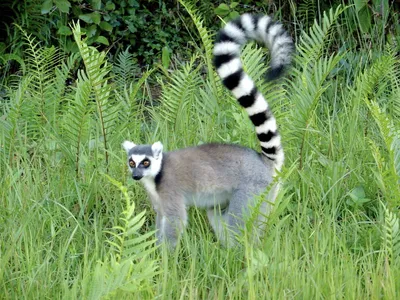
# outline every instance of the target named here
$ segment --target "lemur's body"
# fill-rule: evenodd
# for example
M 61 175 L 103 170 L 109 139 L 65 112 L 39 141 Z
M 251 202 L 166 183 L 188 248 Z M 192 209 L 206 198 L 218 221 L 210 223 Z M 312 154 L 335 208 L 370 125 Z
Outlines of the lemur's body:
M 240 59 L 240 47 L 249 40 L 262 41 L 271 51 L 271 68 L 268 75 L 270 80 L 278 77 L 290 62 L 293 45 L 291 39 L 279 23 L 274 23 L 269 16 L 254 16 L 246 14 L 224 26 L 217 36 L 214 49 L 214 64 L 225 86 L 230 90 L 246 110 L 255 127 L 261 145 L 262 153 L 260 154 L 250 149 L 234 145 L 210 144 L 163 153 L 163 147 L 160 142 L 150 145 L 136 145 L 126 140 L 123 145 L 128 154 L 128 162 L 134 179 L 142 181 L 150 197 L 157 214 L 156 226 L 158 241 L 166 240 L 174 246 L 179 233 L 187 222 L 186 207 L 193 205 L 206 209 L 209 220 L 218 237 L 229 243 L 233 241 L 231 233 L 236 232 L 244 225 L 245 215 L 254 203 L 254 197 L 264 192 L 273 179 L 276 169 L 280 170 L 284 157 L 275 119 L 263 96 L 258 92 L 253 82 L 243 70 Z M 274 201 L 276 192 L 274 186 L 268 196 L 268 201 Z M 260 210 L 265 213 L 268 206 L 264 203 Z M 224 230 L 225 224 L 230 230 Z

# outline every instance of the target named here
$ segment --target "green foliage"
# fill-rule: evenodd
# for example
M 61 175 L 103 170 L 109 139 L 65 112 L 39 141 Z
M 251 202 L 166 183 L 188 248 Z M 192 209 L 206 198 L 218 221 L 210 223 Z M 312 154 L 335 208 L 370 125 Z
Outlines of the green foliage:
M 214 73 L 212 69 L 212 50 L 213 44 L 210 33 L 209 34 L 208 30 L 204 27 L 202 19 L 197 15 L 196 9 L 195 11 L 192 6 L 184 1 L 179 1 L 185 8 L 189 14 L 197 30 L 199 35 L 202 42 L 202 46 L 204 47 L 204 56 L 208 72 L 208 77 L 211 81 L 214 90 L 216 90 L 215 81 L 215 77 Z
M 388 52 L 382 54 L 373 64 L 359 75 L 356 82 L 355 97 L 364 101 L 377 125 L 382 136 L 385 147 L 388 152 L 388 156 L 377 153 L 376 141 L 371 141 L 372 149 L 376 163 L 380 170 L 377 180 L 380 184 L 380 187 L 384 192 L 388 204 L 392 207 L 397 207 L 399 203 L 400 188 L 398 182 L 400 176 L 398 162 L 399 151 L 398 142 L 400 129 L 396 122 L 391 117 L 397 117 L 400 105 L 400 101 L 396 96 L 399 90 L 398 79 L 400 74 L 399 69 L 399 62 L 392 52 Z M 380 105 L 387 108 L 385 113 Z M 391 99 L 384 103 L 381 99 L 387 99 Z M 387 97 L 388 94 L 393 96 Z
M 231 2 L 229 5 L 225 3 L 223 3 L 219 4 L 219 6 L 215 8 L 215 14 L 220 17 L 226 22 L 235 18 L 239 16 L 240 14 L 239 12 L 235 10 L 239 3 L 237 2 Z
M 104 52 L 100 53 L 95 48 L 87 46 L 86 42 L 81 40 L 82 32 L 78 22 L 73 29 L 74 37 L 79 49 L 83 61 L 85 65 L 85 72 L 80 73 L 84 81 L 88 81 L 93 92 L 97 110 L 97 117 L 100 124 L 101 132 L 105 154 L 105 162 L 107 166 L 109 162 L 109 149 L 108 140 L 113 131 L 120 107 L 117 103 L 112 103 L 110 97 L 112 88 L 108 81 L 111 68 L 107 63 Z
M 11 60 L 17 61 L 15 76 L 3 75 L 0 106 L 0 268 L 0 293 L 4 299 L 59 299 L 191 298 L 196 299 L 281 299 L 285 298 L 396 299 L 400 289 L 399 232 L 399 213 L 400 140 L 397 120 L 400 116 L 400 69 L 396 45 L 389 39 L 387 44 L 381 45 L 378 24 L 373 22 L 369 30 L 370 37 L 357 37 L 352 22 L 345 20 L 353 8 L 336 7 L 320 15 L 318 6 L 311 28 L 303 32 L 297 43 L 296 58 L 287 78 L 271 85 L 264 83 L 262 78 L 268 68 L 267 51 L 255 45 L 247 45 L 242 52 L 243 65 L 270 103 L 278 122 L 286 155 L 285 167 L 280 174 L 282 187 L 265 228 L 265 235 L 258 248 L 246 241 L 251 230 L 242 233 L 243 250 L 222 248 L 216 241 L 202 211 L 191 210 L 189 225 L 176 251 L 165 253 L 154 245 L 154 221 L 153 210 L 142 187 L 128 178 L 124 151 L 119 146 L 125 138 L 138 143 L 150 143 L 160 139 L 168 150 L 209 142 L 229 142 L 257 149 L 258 145 L 254 130 L 244 111 L 222 86 L 211 67 L 212 31 L 207 24 L 213 16 L 202 17 L 203 11 L 211 11 L 221 3 L 204 8 L 205 2 L 198 6 L 181 2 L 190 17 L 189 27 L 195 30 L 199 44 L 188 61 L 184 62 L 171 55 L 169 69 L 161 68 L 161 74 L 151 69 L 141 73 L 135 47 L 126 47 L 114 56 L 113 66 L 105 52 L 87 44 L 90 38 L 77 23 L 71 30 L 77 44 L 77 53 L 66 55 L 57 47 L 48 47 L 35 36 L 20 29 L 22 56 L 2 56 L 2 67 L 9 68 Z M 68 9 L 65 1 L 49 1 L 51 8 L 48 16 Z M 312 18 L 305 15 L 288 16 L 293 20 Z M 238 12 L 252 1 L 234 7 Z M 153 97 L 160 89 L 161 98 Z M 306 1 L 310 7 L 318 2 Z M 295 28 L 306 26 L 296 23 Z
M 380 0 L 370 1 L 373 3 L 369 4 L 368 1 L 361 0 L 354 0 L 354 3 L 359 24 L 360 28 L 361 28 L 362 32 L 369 32 L 372 26 L 374 18 L 380 25 L 385 24 L 388 18 L 389 14 L 389 1 L 387 0 L 382 1 Z
M 351 207 L 355 207 L 356 208 L 363 205 L 368 202 L 372 200 L 367 198 L 366 197 L 366 196 L 364 188 L 362 186 L 358 186 L 349 192 L 348 197 L 349 195 L 349 199 L 345 203 Z
M 309 28 L 313 23 L 316 17 L 317 13 L 317 4 L 315 0 L 305 0 L 298 4 L 298 9 L 297 7 L 298 15 L 298 16 L 301 21 L 300 23 L 304 24 L 304 29 Z
M 169 52 L 174 52 L 185 43 L 184 37 L 189 38 L 183 30 L 183 25 L 177 17 L 177 10 L 172 2 L 163 2 L 127 0 L 120 1 L 90 0 L 86 1 L 70 0 L 44 0 L 41 9 L 42 14 L 47 14 L 52 23 L 56 24 L 56 28 L 49 27 L 51 31 L 55 31 L 67 51 L 75 51 L 75 46 L 72 37 L 72 32 L 67 25 L 72 20 L 81 19 L 81 30 L 88 38 L 86 42 L 89 46 L 93 44 L 108 46 L 113 49 L 113 53 L 117 53 L 130 45 L 134 51 L 135 59 L 144 64 L 154 64 L 161 56 L 162 50 L 167 48 Z
M 155 243 L 155 231 L 150 231 L 142 235 L 138 233 L 145 221 L 145 210 L 135 216 L 135 203 L 132 202 L 126 187 L 111 177 L 107 176 L 108 180 L 120 189 L 126 202 L 126 206 L 120 219 L 121 226 L 117 225 L 113 226 L 113 231 L 108 232 L 112 238 L 106 241 L 114 248 L 110 252 L 110 257 L 104 261 L 96 263 L 93 274 L 88 275 L 87 279 L 82 286 L 87 294 L 84 298 L 89 299 L 99 299 L 112 296 L 117 297 L 123 295 L 132 295 L 132 293 L 138 294 L 144 290 L 150 289 L 150 281 L 156 276 L 157 267 L 154 260 L 149 256 L 156 250 Z
M 316 23 L 310 28 L 309 33 L 304 33 L 300 38 L 300 42 L 297 47 L 298 56 L 296 57 L 296 61 L 298 68 L 294 69 L 294 75 L 295 79 L 291 82 L 291 93 L 297 106 L 294 112 L 295 116 L 292 126 L 297 129 L 301 128 L 304 130 L 292 130 L 300 136 L 292 135 L 290 138 L 296 139 L 299 149 L 299 165 L 301 169 L 305 159 L 304 152 L 304 145 L 309 136 L 308 135 L 309 128 L 314 121 L 316 110 L 322 95 L 327 89 L 330 84 L 328 80 L 329 76 L 336 67 L 342 58 L 342 54 L 333 54 L 329 56 L 326 55 L 327 43 L 331 42 L 332 27 L 342 11 L 340 5 L 335 11 L 332 9 L 322 18 L 322 26 Z
M 391 261 L 395 261 L 399 262 L 400 258 L 400 227 L 399 217 L 395 213 L 391 212 L 391 210 L 384 206 L 384 222 L 382 225 L 382 246 L 383 254 Z
M 57 126 L 59 105 L 65 91 L 65 80 L 70 70 L 71 65 L 62 67 L 61 61 L 62 57 L 57 49 L 53 47 L 42 47 L 40 43 L 31 35 L 29 35 L 21 29 L 24 39 L 24 44 L 26 48 L 26 53 L 24 63 L 22 66 L 26 66 L 25 77 L 17 84 L 16 93 L 12 91 L 15 97 L 11 97 L 3 109 L 11 116 L 3 121 L 4 128 L 2 130 L 6 143 L 5 149 L 8 154 L 9 163 L 12 164 L 14 155 L 24 156 L 20 151 L 16 154 L 16 147 L 21 140 L 28 144 L 28 152 L 33 152 L 52 148 L 51 140 L 54 136 L 53 128 Z M 23 124 L 24 130 L 19 126 Z
M 129 50 L 130 46 L 125 50 L 120 52 L 116 58 L 113 67 L 113 72 L 116 76 L 115 80 L 117 81 L 117 87 L 124 87 L 128 86 L 130 82 L 134 79 L 135 75 L 139 72 L 137 64 L 134 63 L 134 56 Z
M 64 116 L 63 129 L 63 138 L 64 146 L 63 148 L 67 150 L 67 153 L 71 160 L 74 161 L 76 174 L 79 175 L 80 162 L 82 159 L 82 149 L 84 142 L 88 140 L 90 129 L 90 118 L 92 107 L 90 104 L 90 100 L 91 88 L 90 81 L 85 79 L 82 71 L 79 71 L 76 89 L 76 93 L 73 98 L 69 99 L 69 108 Z
M 182 71 L 178 69 L 171 77 L 171 82 L 166 86 L 162 86 L 163 93 L 161 99 L 162 105 L 159 107 L 157 119 L 165 119 L 164 123 L 168 125 L 169 129 L 178 132 L 185 127 L 180 124 L 182 122 L 181 117 L 186 116 L 182 113 L 194 106 L 196 102 L 196 96 L 195 91 L 197 91 L 201 81 L 199 70 L 193 68 L 194 60 L 193 58 L 192 61 L 183 67 Z

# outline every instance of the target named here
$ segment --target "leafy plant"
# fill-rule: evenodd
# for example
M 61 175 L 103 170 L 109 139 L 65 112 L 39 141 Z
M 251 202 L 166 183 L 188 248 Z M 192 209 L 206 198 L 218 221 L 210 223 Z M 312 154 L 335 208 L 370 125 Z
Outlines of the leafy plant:
M 226 22 L 235 18 L 239 16 L 240 15 L 238 11 L 237 11 L 234 9 L 238 6 L 239 2 L 232 2 L 229 4 L 223 3 L 219 4 L 219 6 L 215 8 L 215 14 L 220 17 Z
M 400 190 L 398 183 L 400 176 L 399 156 L 400 150 L 398 141 L 399 139 L 399 129 L 395 122 L 391 119 L 391 114 L 385 114 L 375 98 L 384 95 L 387 89 L 394 91 L 393 95 L 396 95 L 399 88 L 398 81 L 399 72 L 398 69 L 398 62 L 391 51 L 378 59 L 358 77 L 355 92 L 355 97 L 362 99 L 370 111 L 374 120 L 377 124 L 385 145 L 388 156 L 377 153 L 377 148 L 374 141 L 370 142 L 372 148 L 376 163 L 379 169 L 378 180 L 390 207 L 397 207 L 400 203 L 398 197 Z M 391 105 L 394 112 L 399 111 L 400 103 L 396 97 L 384 104 L 380 104 L 390 108 Z M 382 78 L 388 77 L 384 82 L 390 85 L 382 84 Z
M 56 26 L 55 31 L 61 43 L 67 51 L 76 51 L 76 47 L 71 38 L 73 34 L 68 25 L 73 19 L 81 19 L 81 31 L 86 34 L 88 46 L 94 44 L 113 48 L 112 52 L 116 54 L 129 46 L 133 48 L 136 61 L 145 64 L 152 64 L 160 60 L 162 54 L 171 53 L 182 47 L 185 42 L 184 37 L 188 38 L 187 34 L 181 29 L 183 25 L 175 16 L 177 12 L 173 2 L 158 2 L 149 1 L 145 3 L 134 0 L 113 1 L 109 0 L 89 0 L 85 1 L 77 0 L 43 0 L 41 8 L 41 12 L 49 17 Z M 163 24 L 170 24 L 164 27 Z M 149 32 L 154 33 L 149 36 Z
M 69 108 L 64 115 L 63 130 L 64 131 L 63 138 L 64 149 L 67 149 L 67 153 L 74 162 L 75 166 L 76 175 L 79 176 L 80 162 L 82 159 L 82 148 L 88 139 L 90 131 L 90 123 L 92 109 L 92 105 L 90 105 L 91 96 L 91 84 L 81 69 L 78 73 L 78 78 L 76 84 L 76 92 L 74 97 L 69 100 Z
M 108 169 L 109 161 L 109 146 L 108 141 L 114 127 L 115 127 L 115 123 L 118 116 L 119 107 L 118 103 L 114 103 L 110 100 L 112 88 L 108 81 L 111 68 L 105 59 L 105 52 L 98 52 L 95 48 L 87 46 L 86 42 L 81 39 L 82 35 L 81 29 L 78 22 L 73 29 L 74 37 L 85 65 L 85 72 L 80 73 L 84 81 L 90 82 L 90 85 L 93 92 L 95 101 L 97 108 L 97 115 L 100 126 L 105 154 L 105 162 Z
M 215 73 L 213 72 L 212 61 L 213 53 L 212 55 L 213 42 L 211 38 L 211 35 L 207 29 L 203 26 L 203 22 L 201 18 L 196 14 L 197 12 L 192 6 L 191 4 L 184 1 L 180 0 L 180 3 L 184 6 L 186 10 L 189 14 L 198 32 L 204 48 L 204 57 L 206 64 L 208 73 L 208 77 L 211 82 L 213 89 L 216 89 L 215 80 Z
M 363 187 L 362 186 L 358 186 L 350 191 L 348 195 L 350 197 L 349 198 L 346 202 L 350 207 L 354 207 L 356 208 L 361 206 L 370 201 L 372 200 L 367 198 Z
M 125 208 L 120 219 L 121 225 L 114 226 L 112 231 L 107 232 L 112 236 L 107 242 L 112 246 L 111 254 L 102 262 L 97 262 L 93 272 L 84 283 L 83 287 L 86 299 L 100 299 L 105 297 L 127 295 L 138 294 L 144 290 L 150 289 L 151 281 L 157 273 L 157 267 L 154 260 L 150 256 L 156 249 L 155 244 L 154 231 L 150 231 L 142 235 L 137 234 L 139 230 L 145 222 L 145 210 L 135 216 L 135 203 L 131 201 L 127 188 L 114 179 L 106 175 L 109 181 L 120 189 L 126 204 Z
M 381 1 L 374 0 L 369 3 L 369 1 L 359 0 L 354 0 L 354 3 L 359 24 L 359 25 L 363 33 L 369 32 L 372 26 L 374 20 L 381 26 L 387 22 L 389 15 L 389 1 L 385 0 Z
M 332 28 L 343 10 L 339 5 L 335 10 L 330 9 L 328 13 L 324 13 L 322 21 L 322 26 L 316 23 L 310 28 L 309 33 L 303 33 L 300 39 L 300 42 L 297 47 L 298 56 L 296 58 L 296 63 L 300 68 L 294 70 L 294 79 L 291 83 L 291 94 L 295 97 L 294 102 L 297 106 L 293 112 L 296 116 L 292 125 L 296 128 L 303 128 L 290 138 L 296 138 L 300 145 L 299 162 L 299 167 L 302 168 L 304 158 L 305 144 L 308 137 L 307 133 L 312 125 L 315 112 L 322 95 L 326 90 L 329 85 L 327 79 L 342 58 L 342 54 L 333 54 L 329 56 L 325 55 L 327 45 L 331 40 L 330 36 L 332 32 Z
M 400 259 L 400 223 L 398 215 L 394 213 L 388 208 L 383 204 L 384 212 L 384 222 L 381 229 L 382 231 L 382 249 L 389 260 L 393 260 L 398 262 Z

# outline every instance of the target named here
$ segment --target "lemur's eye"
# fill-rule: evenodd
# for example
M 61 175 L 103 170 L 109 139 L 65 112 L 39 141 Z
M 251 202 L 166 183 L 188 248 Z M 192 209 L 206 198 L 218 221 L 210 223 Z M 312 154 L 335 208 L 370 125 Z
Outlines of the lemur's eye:
M 132 160 L 129 161 L 129 165 L 131 168 L 135 168 L 136 165 L 134 161 Z
M 150 165 L 150 161 L 148 160 L 144 160 L 143 163 L 144 168 L 145 167 L 149 167 Z

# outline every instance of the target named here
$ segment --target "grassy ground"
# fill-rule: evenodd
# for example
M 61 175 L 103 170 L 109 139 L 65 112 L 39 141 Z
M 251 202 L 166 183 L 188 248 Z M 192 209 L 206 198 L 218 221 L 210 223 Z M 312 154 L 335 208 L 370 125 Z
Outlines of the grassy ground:
M 265 52 L 253 46 L 245 48 L 243 55 L 244 64 L 271 103 L 280 125 L 287 158 L 281 177 L 283 187 L 267 225 L 264 239 L 260 247 L 252 247 L 243 235 L 241 249 L 223 249 L 215 239 L 201 211 L 192 210 L 188 229 L 176 251 L 168 254 L 153 246 L 154 215 L 143 188 L 129 179 L 121 143 L 126 138 L 138 143 L 162 141 L 169 150 L 210 141 L 237 143 L 258 149 L 256 137 L 246 115 L 222 87 L 212 71 L 204 75 L 201 70 L 210 63 L 209 34 L 203 31 L 204 51 L 168 76 L 160 79 L 163 92 L 160 102 L 154 103 L 148 93 L 147 73 L 136 83 L 129 75 L 129 56 L 126 52 L 112 68 L 105 65 L 105 55 L 87 47 L 80 37 L 78 27 L 75 32 L 84 66 L 74 86 L 65 88 L 64 81 L 78 57 L 62 58 L 55 51 L 39 48 L 27 37 L 28 67 L 21 77 L 6 79 L 7 95 L 2 104 L 0 143 L 0 299 L 90 298 L 233 299 L 309 299 L 324 298 L 369 299 L 396 299 L 400 290 L 400 239 L 398 214 L 400 157 L 399 128 L 396 121 L 400 115 L 399 61 L 392 46 L 368 45 L 351 40 L 347 25 L 340 22 L 341 11 L 333 11 L 299 39 L 296 59 L 287 79 L 281 81 L 273 88 L 260 80 L 266 69 L 263 59 Z M 341 39 L 349 41 L 349 48 L 332 51 Z M 200 30 L 202 25 L 194 20 Z

